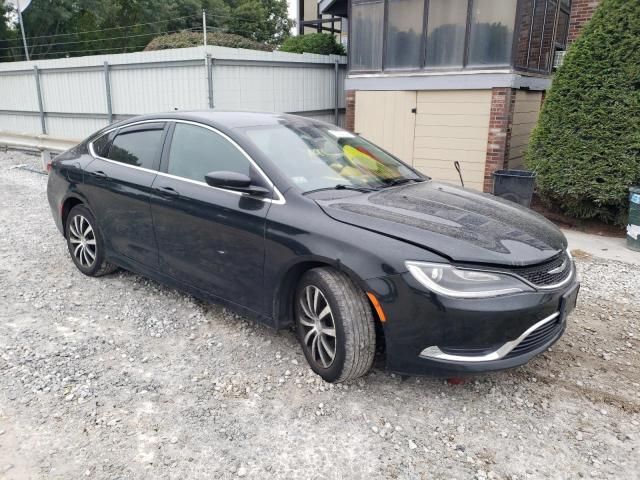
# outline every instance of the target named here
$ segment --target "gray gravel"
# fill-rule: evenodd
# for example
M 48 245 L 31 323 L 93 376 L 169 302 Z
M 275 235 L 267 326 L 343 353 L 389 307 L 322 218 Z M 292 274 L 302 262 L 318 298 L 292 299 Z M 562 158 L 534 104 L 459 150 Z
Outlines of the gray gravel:
M 640 276 L 632 265 L 589 259 L 578 260 L 584 287 L 578 308 L 571 318 L 567 333 L 555 347 L 526 366 L 511 371 L 478 377 L 456 386 L 434 378 L 400 378 L 378 368 L 362 380 L 346 385 L 326 385 L 307 368 L 292 332 L 274 332 L 214 305 L 209 305 L 139 276 L 123 271 L 96 280 L 77 272 L 53 223 L 45 195 L 46 177 L 15 166 L 38 166 L 39 159 L 19 152 L 0 153 L 0 454 L 0 478 L 261 478 L 506 478 L 640 478 Z

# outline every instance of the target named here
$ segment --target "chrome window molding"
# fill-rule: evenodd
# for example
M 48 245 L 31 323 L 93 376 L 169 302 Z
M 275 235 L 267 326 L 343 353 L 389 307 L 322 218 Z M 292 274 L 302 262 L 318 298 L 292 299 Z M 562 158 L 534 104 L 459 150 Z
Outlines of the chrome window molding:
M 420 357 L 455 362 L 464 362 L 473 363 L 500 360 L 506 356 L 522 342 L 527 337 L 536 330 L 555 319 L 560 315 L 559 311 L 555 313 L 541 320 L 522 333 L 519 337 L 504 344 L 495 351 L 482 355 L 472 356 L 448 354 L 444 352 L 437 346 L 431 346 L 426 348 L 420 353 Z
M 101 135 L 91 140 L 88 144 L 88 148 L 92 157 L 115 164 L 124 166 L 191 183 L 240 196 L 250 196 L 246 193 L 217 187 L 213 187 L 204 182 L 186 178 L 151 169 L 128 164 L 116 161 L 97 155 L 93 147 L 93 142 L 99 138 L 115 130 L 142 124 L 149 123 L 170 122 L 188 124 L 207 129 L 219 135 L 231 143 L 250 163 L 258 172 L 272 189 L 277 198 L 271 199 L 252 197 L 264 202 L 278 205 L 282 205 L 286 203 L 284 196 L 266 174 L 244 149 L 240 145 L 227 135 L 211 126 L 197 122 L 188 120 L 163 118 L 157 119 L 143 120 L 122 125 L 105 130 Z

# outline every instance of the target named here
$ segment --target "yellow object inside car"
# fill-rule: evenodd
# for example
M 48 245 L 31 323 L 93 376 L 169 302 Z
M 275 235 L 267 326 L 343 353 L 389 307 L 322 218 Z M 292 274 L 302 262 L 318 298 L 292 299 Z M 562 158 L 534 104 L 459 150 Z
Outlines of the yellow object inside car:
M 378 160 L 371 155 L 361 149 L 356 148 L 350 145 L 344 145 L 343 150 L 344 156 L 350 165 L 345 166 L 340 170 L 340 174 L 346 177 L 357 177 L 374 175 L 380 178 L 395 178 L 400 174 Z

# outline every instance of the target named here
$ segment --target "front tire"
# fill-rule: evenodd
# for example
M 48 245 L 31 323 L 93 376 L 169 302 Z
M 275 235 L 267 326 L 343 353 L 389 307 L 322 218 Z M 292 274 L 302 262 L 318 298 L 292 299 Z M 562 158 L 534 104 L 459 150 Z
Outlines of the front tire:
M 297 288 L 295 299 L 295 313 L 297 334 L 306 358 L 313 371 L 319 375 L 327 382 L 344 382 L 363 376 L 371 369 L 375 352 L 375 325 L 370 305 L 364 293 L 347 275 L 332 268 L 324 267 L 310 270 L 304 274 Z
M 96 277 L 111 273 L 117 269 L 117 267 L 107 262 L 104 255 L 104 243 L 97 225 L 95 218 L 89 209 L 82 205 L 77 205 L 71 209 L 67 217 L 65 228 L 68 249 L 74 263 L 80 272 L 88 276 Z

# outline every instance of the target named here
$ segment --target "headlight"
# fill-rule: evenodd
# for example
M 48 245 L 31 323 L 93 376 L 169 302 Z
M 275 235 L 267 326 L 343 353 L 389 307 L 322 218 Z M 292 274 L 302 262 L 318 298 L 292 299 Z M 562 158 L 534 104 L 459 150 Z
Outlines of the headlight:
M 485 298 L 527 291 L 534 291 L 529 285 L 510 275 L 493 272 L 463 269 L 446 264 L 441 264 L 412 261 L 406 261 L 405 265 L 414 278 L 424 286 L 430 290 L 443 295 L 456 298 Z

